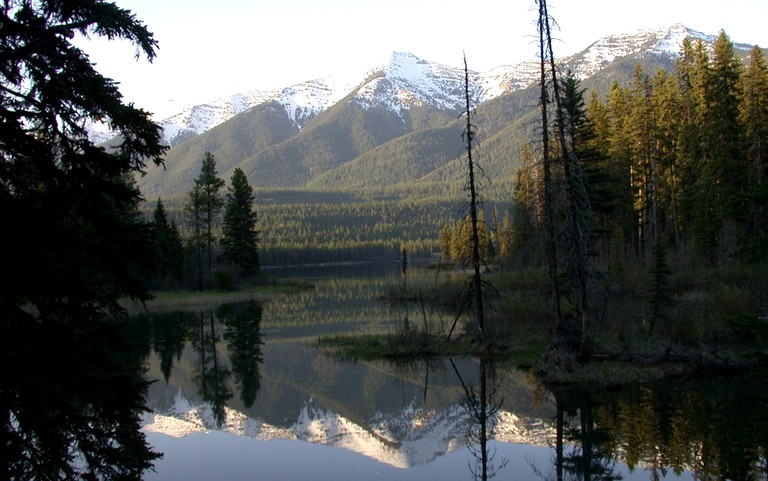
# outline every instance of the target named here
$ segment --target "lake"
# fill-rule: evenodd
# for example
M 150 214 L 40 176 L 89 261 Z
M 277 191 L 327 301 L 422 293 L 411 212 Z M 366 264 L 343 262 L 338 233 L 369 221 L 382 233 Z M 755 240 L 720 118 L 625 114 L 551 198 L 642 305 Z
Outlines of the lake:
M 142 428 L 153 448 L 164 454 L 146 480 L 432 480 L 503 479 L 526 480 L 557 479 L 765 479 L 768 418 L 764 380 L 738 377 L 680 380 L 656 386 L 636 386 L 606 391 L 546 386 L 532 374 L 512 367 L 463 358 L 394 364 L 385 362 L 353 362 L 334 358 L 312 345 L 319 335 L 386 332 L 423 319 L 445 326 L 453 322 L 453 314 L 416 303 L 407 306 L 383 302 L 379 297 L 402 285 L 398 263 L 369 265 L 319 266 L 312 269 L 265 270 L 267 278 L 303 282 L 313 287 L 263 302 L 247 301 L 203 309 L 142 315 L 132 325 L 133 335 L 147 343 L 147 376 L 151 381 L 147 401 L 152 411 L 144 416 Z M 409 274 L 409 286 L 445 281 L 449 274 L 425 270 Z

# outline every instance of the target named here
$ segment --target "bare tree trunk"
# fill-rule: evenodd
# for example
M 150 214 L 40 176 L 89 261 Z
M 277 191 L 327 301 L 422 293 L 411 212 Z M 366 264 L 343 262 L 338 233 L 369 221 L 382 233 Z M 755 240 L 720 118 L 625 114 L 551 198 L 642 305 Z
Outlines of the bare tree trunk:
M 470 195 L 470 209 L 473 279 L 472 283 L 477 320 L 481 337 L 485 341 L 486 336 L 483 307 L 483 301 L 481 277 L 480 241 L 478 227 L 478 212 L 477 207 L 478 201 L 478 197 L 475 180 L 475 167 L 472 155 L 472 151 L 474 138 L 474 127 L 471 122 L 471 110 L 468 69 L 466 57 L 464 57 L 465 79 L 466 120 L 465 135 L 465 139 L 467 146 L 468 184 Z
M 549 35 L 549 26 L 545 28 L 546 10 L 546 5 L 544 1 L 539 1 L 539 21 L 538 26 L 540 37 L 540 97 L 542 140 L 543 200 L 544 218 L 546 241 L 545 239 L 547 263 L 555 309 L 558 323 L 563 319 L 560 301 L 560 292 L 558 278 L 558 257 L 555 230 L 550 153 L 548 106 L 549 102 L 547 88 L 546 61 L 547 54 L 545 37 Z
M 573 149 L 569 149 L 566 140 L 564 115 L 560 92 L 560 83 L 553 53 L 550 23 L 545 0 L 539 0 L 539 15 L 542 56 L 542 93 L 546 95 L 546 86 L 544 82 L 546 75 L 545 61 L 548 60 L 555 106 L 556 120 L 556 132 L 558 137 L 563 170 L 567 204 L 566 211 L 568 217 L 566 227 L 571 245 L 571 249 L 566 262 L 571 283 L 575 284 L 574 288 L 577 292 L 575 303 L 581 317 L 582 331 L 579 359 L 585 361 L 591 358 L 593 351 L 588 289 L 588 236 L 586 216 L 590 209 L 584 177 Z

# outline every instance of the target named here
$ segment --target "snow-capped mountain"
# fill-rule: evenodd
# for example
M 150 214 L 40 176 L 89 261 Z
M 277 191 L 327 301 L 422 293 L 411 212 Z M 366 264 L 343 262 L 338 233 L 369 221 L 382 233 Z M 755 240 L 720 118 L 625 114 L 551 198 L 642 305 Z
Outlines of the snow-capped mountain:
M 169 145 L 173 146 L 178 138 L 188 134 L 198 135 L 255 105 L 268 101 L 277 94 L 273 91 L 260 91 L 256 90 L 243 94 L 237 94 L 221 98 L 205 104 L 193 106 L 179 113 L 160 122 L 164 130 L 165 138 Z
M 228 97 L 209 105 L 192 108 L 162 122 L 170 148 L 166 153 L 163 169 L 150 169 L 136 183 L 146 198 L 175 196 L 188 192 L 199 169 L 199 161 L 207 151 L 216 157 L 219 172 L 225 180 L 239 167 L 254 187 L 379 188 L 408 183 L 427 184 L 460 178 L 461 166 L 455 161 L 462 150 L 460 115 L 465 108 L 464 68 L 434 63 L 407 52 L 395 52 L 374 68 L 349 82 L 320 79 L 273 91 Z M 484 167 L 487 174 L 502 182 L 514 182 L 514 175 L 521 162 L 523 118 L 536 110 L 537 90 L 528 88 L 537 82 L 540 68 L 536 60 L 469 73 L 471 106 L 479 116 L 478 134 L 487 147 Z M 674 59 L 684 38 L 689 36 L 709 42 L 715 38 L 678 25 L 603 38 L 576 54 L 557 61 L 562 74 L 569 70 L 581 78 L 583 87 L 604 93 L 613 82 L 626 83 L 637 64 L 648 72 L 674 68 Z M 737 55 L 744 57 L 749 47 L 733 43 Z
M 659 56 L 674 57 L 681 52 L 683 41 L 687 38 L 694 40 L 701 40 L 711 48 L 718 36 L 710 35 L 688 28 L 681 24 L 675 24 L 667 27 L 640 30 L 633 33 L 612 35 L 601 38 L 589 46 L 583 51 L 562 59 L 561 63 L 566 65 L 580 78 L 587 78 L 618 59 L 633 55 L 651 54 Z M 734 48 L 747 51 L 751 46 L 735 43 Z
M 275 426 L 247 416 L 233 409 L 225 408 L 226 423 L 217 427 L 210 404 L 195 405 L 178 392 L 172 407 L 164 412 L 155 412 L 144 416 L 143 430 L 179 437 L 219 430 L 233 435 L 262 440 L 299 440 L 321 445 L 346 449 L 395 467 L 404 468 L 425 464 L 459 449 L 466 449 L 468 436 L 473 422 L 465 407 L 457 405 L 438 412 L 426 411 L 412 403 L 396 414 L 377 413 L 367 426 L 360 425 L 319 405 L 314 399 L 309 398 L 289 427 Z M 537 446 L 548 446 L 555 437 L 555 427 L 539 419 L 526 419 L 506 411 L 497 412 L 493 439 L 510 443 L 525 443 Z
M 171 147 L 191 136 L 198 135 L 257 105 L 274 102 L 281 106 L 299 129 L 303 128 L 312 118 L 352 93 L 352 100 L 365 108 L 382 107 L 399 113 L 417 106 L 428 106 L 443 110 L 460 110 L 464 104 L 464 68 L 434 63 L 407 52 L 393 52 L 388 61 L 369 70 L 367 76 L 356 83 L 344 82 L 330 77 L 317 79 L 270 91 L 254 91 L 222 97 L 205 104 L 192 106 L 158 123 L 164 128 L 165 139 Z M 690 37 L 712 43 L 716 37 L 690 29 L 681 24 L 607 36 L 599 39 L 582 51 L 560 59 L 557 63 L 568 68 L 580 78 L 586 78 L 623 57 L 645 53 L 670 57 L 679 53 L 684 39 Z M 470 83 L 473 87 L 472 98 L 477 105 L 506 93 L 522 89 L 537 81 L 539 70 L 538 60 L 531 60 L 509 65 L 502 65 L 483 72 L 470 71 Z M 104 141 L 112 134 L 103 126 L 93 126 L 90 130 L 95 141 Z M 749 49 L 748 45 L 734 44 L 737 49 Z
M 461 108 L 461 97 L 464 90 L 464 71 L 460 68 L 434 63 L 421 59 L 410 53 L 404 52 L 393 52 L 388 63 L 380 68 L 364 83 L 355 92 L 354 101 L 365 108 L 384 107 L 399 113 L 410 108 L 427 104 L 446 110 L 456 110 Z M 474 78 L 478 75 L 473 73 Z
M 349 85 L 339 82 L 332 78 L 325 78 L 307 81 L 286 88 L 267 91 L 254 90 L 243 94 L 237 94 L 220 98 L 209 103 L 190 107 L 179 113 L 159 122 L 163 129 L 166 142 L 171 146 L 192 135 L 198 135 L 255 106 L 271 102 L 278 102 L 299 128 L 303 127 L 312 117 L 339 101 L 350 89 Z

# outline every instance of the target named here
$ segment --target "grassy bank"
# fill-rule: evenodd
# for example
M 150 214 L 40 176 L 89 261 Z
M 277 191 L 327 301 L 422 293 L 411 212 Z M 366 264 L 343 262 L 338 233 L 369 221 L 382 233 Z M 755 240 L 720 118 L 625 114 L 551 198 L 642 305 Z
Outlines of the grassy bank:
M 536 372 L 542 379 L 552 383 L 584 383 L 610 385 L 652 381 L 673 376 L 685 376 L 717 371 L 739 371 L 763 369 L 768 365 L 768 279 L 763 268 L 745 267 L 738 269 L 713 271 L 682 269 L 672 276 L 666 289 L 663 309 L 653 309 L 654 293 L 648 287 L 651 281 L 641 269 L 627 269 L 623 277 L 600 285 L 594 294 L 593 330 L 596 355 L 590 363 L 576 361 L 576 352 L 555 341 L 557 326 L 546 282 L 538 272 L 530 270 L 499 272 L 487 276 L 486 280 L 495 287 L 496 296 L 492 296 L 487 304 L 485 326 L 487 343 L 479 342 L 476 327 L 467 315 L 460 316 L 455 330 L 448 341 L 448 326 L 431 322 L 425 318 L 409 325 L 401 325 L 393 333 L 376 336 L 336 336 L 319 339 L 318 345 L 335 355 L 356 360 L 419 358 L 438 356 L 488 356 Z M 439 303 L 449 312 L 460 312 L 459 301 L 463 284 L 459 283 L 423 294 L 432 302 Z M 576 325 L 573 341 L 578 345 L 580 326 Z

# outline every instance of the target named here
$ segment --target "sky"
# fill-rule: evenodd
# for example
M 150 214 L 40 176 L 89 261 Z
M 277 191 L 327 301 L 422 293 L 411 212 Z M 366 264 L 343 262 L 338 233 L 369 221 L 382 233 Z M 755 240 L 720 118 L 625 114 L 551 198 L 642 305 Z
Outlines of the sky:
M 332 76 L 342 79 L 362 79 L 362 74 L 386 62 L 392 51 L 405 51 L 432 62 L 462 66 L 464 53 L 470 69 L 480 71 L 507 64 L 536 59 L 536 21 L 538 5 L 532 0 L 375 0 L 114 0 L 119 6 L 129 10 L 153 32 L 160 45 L 154 62 L 134 58 L 135 48 L 126 42 L 77 39 L 77 44 L 87 52 L 99 72 L 118 82 L 125 100 L 153 113 L 157 122 L 188 107 L 237 93 L 286 87 L 309 79 Z M 708 34 L 718 34 L 722 29 L 734 42 L 756 44 L 768 49 L 768 0 L 548 0 L 549 12 L 556 22 L 554 49 L 556 58 L 578 52 L 603 36 L 681 23 L 690 28 Z

